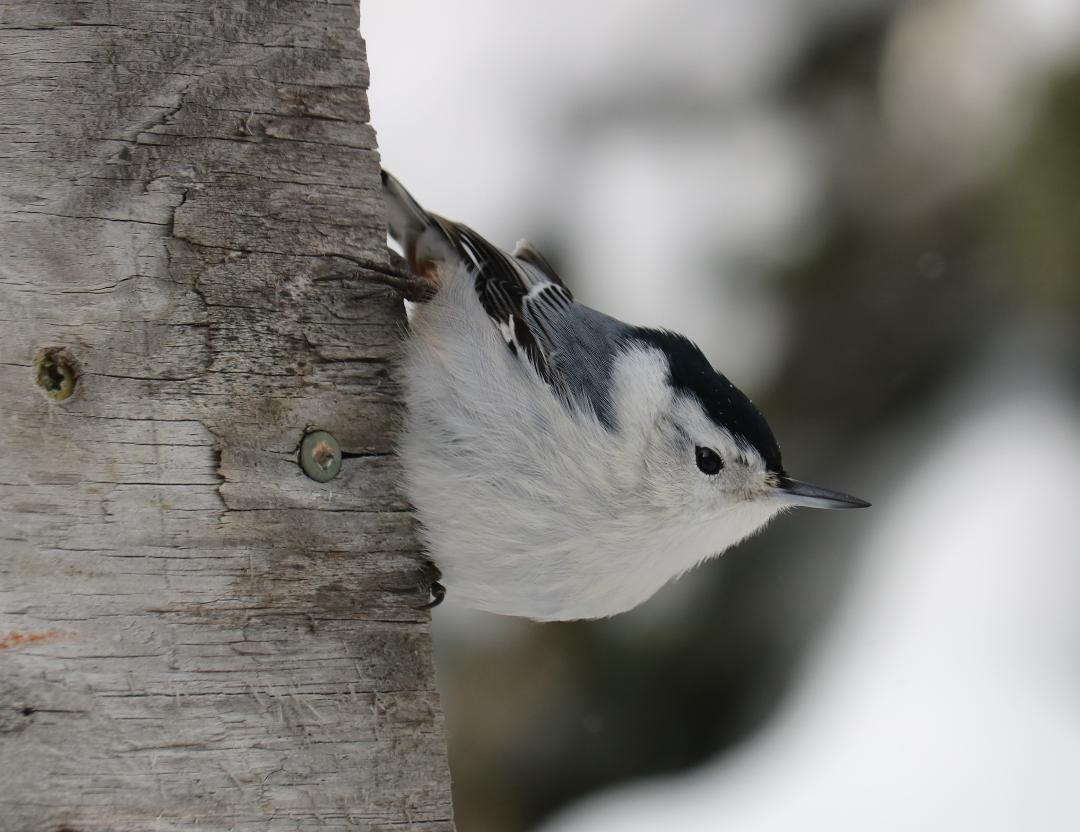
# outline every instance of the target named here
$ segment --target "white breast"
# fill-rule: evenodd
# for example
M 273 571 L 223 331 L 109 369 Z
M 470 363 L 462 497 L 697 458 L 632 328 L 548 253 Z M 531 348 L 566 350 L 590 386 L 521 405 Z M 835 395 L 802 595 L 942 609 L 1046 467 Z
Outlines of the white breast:
M 670 579 L 762 526 L 774 509 L 745 506 L 729 516 L 669 528 L 657 523 L 634 486 L 641 479 L 634 467 L 642 455 L 633 445 L 646 439 L 629 431 L 612 432 L 592 418 L 572 415 L 543 382 L 509 350 L 477 300 L 471 275 L 463 269 L 448 276 L 436 299 L 411 311 L 409 343 L 403 370 L 408 415 L 399 447 L 406 473 L 406 491 L 417 512 L 428 553 L 441 570 L 449 594 L 469 606 L 493 612 L 549 620 L 604 617 L 641 604 Z M 647 383 L 649 373 L 663 374 L 660 365 L 616 373 L 615 393 L 621 407 L 654 407 L 647 398 L 664 385 Z

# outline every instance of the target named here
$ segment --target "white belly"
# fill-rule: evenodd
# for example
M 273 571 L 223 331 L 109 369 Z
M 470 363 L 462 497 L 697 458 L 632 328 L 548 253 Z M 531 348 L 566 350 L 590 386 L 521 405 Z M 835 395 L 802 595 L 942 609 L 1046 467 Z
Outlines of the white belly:
M 435 299 L 413 310 L 404 372 L 407 419 L 399 447 L 406 473 L 406 491 L 417 512 L 428 553 L 441 570 L 448 594 L 467 605 L 486 611 L 549 620 L 607 617 L 639 605 L 673 577 L 759 528 L 776 509 L 746 506 L 735 515 L 672 528 L 659 528 L 638 486 L 634 450 L 624 446 L 628 440 L 591 419 L 574 415 L 506 346 L 477 300 L 470 274 L 452 274 Z M 567 435 L 574 436 L 573 448 L 565 448 Z

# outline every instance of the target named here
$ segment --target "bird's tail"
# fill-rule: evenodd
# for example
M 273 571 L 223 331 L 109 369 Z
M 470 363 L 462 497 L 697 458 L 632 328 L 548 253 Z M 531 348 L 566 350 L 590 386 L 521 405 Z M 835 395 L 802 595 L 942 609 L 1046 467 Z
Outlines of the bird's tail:
M 382 187 L 390 236 L 400 245 L 411 270 L 419 276 L 433 278 L 438 265 L 457 257 L 457 251 L 451 240 L 446 221 L 426 211 L 398 181 L 394 176 L 382 169 Z

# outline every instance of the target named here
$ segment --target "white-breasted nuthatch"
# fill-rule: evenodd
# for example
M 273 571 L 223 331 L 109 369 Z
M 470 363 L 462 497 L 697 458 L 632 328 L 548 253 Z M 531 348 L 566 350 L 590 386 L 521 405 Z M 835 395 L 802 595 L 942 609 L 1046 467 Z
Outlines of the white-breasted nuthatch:
M 542 255 L 524 240 L 508 255 L 465 226 L 426 212 L 391 175 L 382 173 L 390 236 L 402 247 L 411 275 L 428 281 L 430 298 L 412 309 L 403 377 L 407 414 L 399 446 L 407 494 L 416 510 L 427 551 L 453 595 L 466 605 L 493 612 L 545 620 L 599 618 L 629 610 L 649 598 L 667 581 L 752 534 L 779 512 L 794 505 L 827 508 L 866 507 L 866 501 L 791 479 L 783 469 L 779 447 L 763 415 L 688 339 L 672 332 L 629 325 L 578 303 Z M 436 604 L 445 590 L 438 582 L 433 587 Z

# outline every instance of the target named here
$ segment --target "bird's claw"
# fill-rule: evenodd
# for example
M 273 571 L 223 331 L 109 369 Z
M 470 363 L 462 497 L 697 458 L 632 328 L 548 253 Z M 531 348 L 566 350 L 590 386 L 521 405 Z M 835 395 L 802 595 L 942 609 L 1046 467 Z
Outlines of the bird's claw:
M 370 271 L 371 279 L 395 289 L 400 292 L 406 300 L 415 303 L 423 303 L 431 300 L 437 292 L 437 285 L 432 279 L 420 276 L 413 272 L 405 259 L 391 249 L 387 254 L 391 265 L 387 271 Z
M 432 600 L 418 607 L 417 610 L 430 610 L 440 605 L 446 597 L 446 588 L 440 581 L 436 580 L 431 583 L 430 588 L 430 592 Z
M 399 268 L 397 263 L 392 261 L 390 268 L 386 270 L 378 270 L 368 267 L 359 272 L 357 276 L 364 280 L 386 286 L 400 292 L 403 297 L 410 302 L 421 303 L 431 300 L 437 292 L 437 287 L 429 280 L 414 274 L 406 268 Z M 404 262 L 401 257 L 397 257 L 398 261 Z
M 424 577 L 430 578 L 429 590 L 432 600 L 418 607 L 417 610 L 430 610 L 442 603 L 446 595 L 446 587 L 441 583 L 442 573 L 438 566 L 433 561 L 427 560 Z

